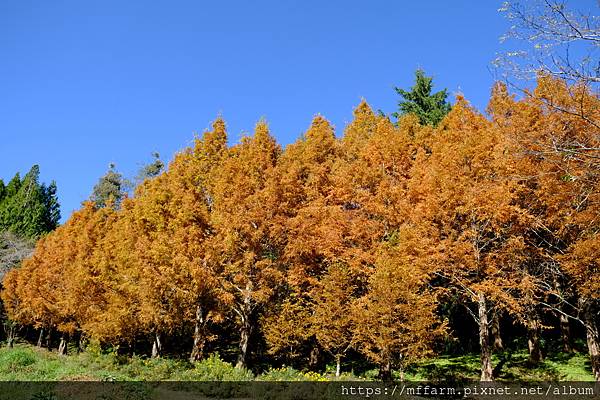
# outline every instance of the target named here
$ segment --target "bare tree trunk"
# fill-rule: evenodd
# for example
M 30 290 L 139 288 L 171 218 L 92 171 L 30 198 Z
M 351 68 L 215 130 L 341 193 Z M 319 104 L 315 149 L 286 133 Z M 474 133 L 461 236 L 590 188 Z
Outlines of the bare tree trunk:
M 37 342 L 37 347 L 40 348 L 42 347 L 44 331 L 44 330 L 43 326 L 40 330 Z
M 8 327 L 7 332 L 7 347 L 11 349 L 14 345 L 14 341 L 16 336 L 16 324 L 9 321 L 10 326 Z
M 66 355 L 67 351 L 67 339 L 65 334 L 63 333 L 61 336 L 61 337 L 58 349 L 58 354 L 62 356 L 62 355 Z
M 560 331 L 563 350 L 566 353 L 572 353 L 573 349 L 571 339 L 571 334 L 570 323 L 569 318 L 565 315 L 561 313 L 559 317 L 560 319 Z
M 563 350 L 566 353 L 573 353 L 573 348 L 571 338 L 571 334 L 570 323 L 565 303 L 562 303 L 559 307 L 560 312 L 558 312 L 560 333 Z M 554 282 L 555 289 L 561 296 L 565 296 L 562 281 L 560 277 L 555 277 Z
M 238 359 L 236 364 L 236 368 L 247 368 L 248 364 L 248 350 L 250 339 L 252 332 L 252 325 L 246 318 L 246 321 L 243 321 L 241 326 L 240 333 L 239 352 Z
M 52 326 L 48 327 L 47 332 L 45 339 L 45 347 L 49 350 L 51 350 L 52 340 Z
M 241 320 L 239 350 L 238 359 L 236 364 L 236 368 L 247 368 L 248 364 L 248 359 L 250 339 L 254 329 L 252 311 L 252 302 L 250 294 L 251 288 L 251 283 L 247 283 L 242 304 L 239 307 L 238 314 Z
M 155 333 L 154 338 L 153 344 L 151 357 L 154 358 L 159 358 L 162 352 L 162 345 L 159 333 Z
M 336 372 L 335 376 L 338 377 L 340 376 L 341 366 L 341 356 L 340 354 L 336 354 Z
M 543 355 L 542 353 L 540 340 L 541 338 L 541 324 L 537 316 L 532 315 L 528 321 L 527 326 L 528 338 L 529 362 L 533 364 L 539 364 L 543 359 Z
M 489 326 L 486 301 L 484 293 L 478 293 L 478 307 L 479 329 L 479 336 L 481 351 L 481 381 L 493 381 L 493 372 L 491 356 L 492 356 L 492 350 L 489 341 Z
M 492 345 L 493 350 L 500 351 L 504 350 L 501 334 L 500 323 L 501 315 L 501 311 L 495 311 L 492 318 L 491 325 L 491 337 L 493 338 Z
M 80 333 L 77 342 L 78 352 L 82 352 L 85 350 L 87 342 L 87 339 L 85 333 L 81 332 Z
M 582 301 L 583 305 L 584 317 L 586 332 L 587 345 L 591 363 L 592 371 L 596 381 L 600 383 L 600 337 L 596 319 L 596 308 L 593 301 L 588 300 L 586 301 Z
M 204 325 L 205 321 L 203 311 L 201 306 L 197 304 L 196 311 L 196 315 L 193 341 L 193 345 L 190 357 L 190 362 L 196 362 L 201 360 L 204 356 L 204 350 L 206 338 L 205 339 Z

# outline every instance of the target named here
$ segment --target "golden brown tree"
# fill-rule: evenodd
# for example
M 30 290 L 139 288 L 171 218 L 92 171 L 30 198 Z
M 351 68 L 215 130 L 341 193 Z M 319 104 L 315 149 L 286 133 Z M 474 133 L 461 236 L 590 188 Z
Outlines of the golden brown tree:
M 252 338 L 258 331 L 258 321 L 263 308 L 267 306 L 277 290 L 284 282 L 283 265 L 281 261 L 281 244 L 280 193 L 275 179 L 275 169 L 281 150 L 270 134 L 266 123 L 262 121 L 256 125 L 254 136 L 242 138 L 241 143 L 231 149 L 229 155 L 215 172 L 213 186 L 210 194 L 212 202 L 210 217 L 210 223 L 214 233 L 207 242 L 207 263 L 218 270 L 220 284 L 234 314 L 239 337 L 239 353 L 237 367 L 247 367 Z

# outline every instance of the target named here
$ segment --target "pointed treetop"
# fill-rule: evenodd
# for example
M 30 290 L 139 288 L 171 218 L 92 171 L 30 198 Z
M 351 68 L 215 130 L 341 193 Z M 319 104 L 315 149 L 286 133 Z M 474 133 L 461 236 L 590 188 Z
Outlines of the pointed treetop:
M 39 165 L 36 164 L 31 167 L 30 171 L 26 174 L 25 179 L 28 177 L 30 177 L 37 180 L 39 178 L 40 170 Z
M 11 179 L 6 187 L 6 196 L 9 197 L 14 196 L 18 191 L 21 186 L 21 181 L 20 174 L 18 171 L 12 179 Z
M 257 123 L 254 130 L 253 141 L 261 147 L 266 147 L 270 150 L 274 149 L 277 145 L 275 138 L 271 135 L 268 123 L 263 117 Z
M 225 120 L 220 115 L 212 122 L 212 130 L 205 131 L 201 141 L 196 143 L 197 150 L 198 152 L 198 145 L 205 149 L 206 154 L 205 155 L 210 157 L 220 153 L 220 152 L 227 147 L 227 140 L 228 140 Z
M 509 111 L 512 107 L 514 102 L 514 95 L 510 95 L 507 88 L 506 84 L 502 82 L 496 82 L 492 88 L 491 95 L 486 111 L 496 120 L 505 116 Z
M 432 94 L 433 85 L 431 77 L 427 77 L 422 69 L 418 69 L 415 73 L 415 84 L 409 92 L 400 88 L 395 88 L 396 92 L 404 99 L 398 102 L 399 111 L 392 114 L 394 117 L 398 118 L 402 115 L 410 113 L 416 114 L 419 118 L 422 125 L 426 125 L 437 126 L 439 123 L 450 110 L 451 106 L 447 101 L 447 89 Z
M 350 155 L 357 155 L 363 144 L 373 133 L 376 127 L 378 118 L 368 104 L 363 98 L 354 111 L 354 120 L 345 128 L 343 139 L 345 146 Z
M 125 196 L 126 190 L 128 183 L 120 173 L 116 171 L 116 167 L 114 163 L 110 162 L 108 171 L 102 176 L 94 187 L 91 195 L 90 200 L 94 202 L 98 208 L 102 208 L 108 206 L 109 199 L 113 199 L 110 205 L 116 209 L 120 207 L 120 203 Z
M 358 106 L 354 109 L 353 114 L 355 118 L 359 118 L 361 116 L 373 116 L 374 114 L 372 109 L 364 98 L 362 98 L 361 101 Z
M 254 131 L 254 136 L 257 137 L 266 137 L 270 136 L 269 126 L 268 123 L 264 117 L 261 117 L 257 123 L 256 123 Z
M 307 158 L 316 162 L 324 162 L 329 156 L 335 152 L 336 144 L 336 140 L 334 130 L 329 121 L 320 115 L 314 116 L 314 118 L 309 128 L 304 135 L 305 141 L 304 140 L 303 150 Z
M 328 120 L 319 114 L 314 117 L 312 121 L 310 126 L 305 135 L 307 140 L 323 140 L 331 138 L 335 138 L 334 132 L 333 128 Z
M 222 136 L 227 137 L 227 126 L 223 117 L 219 115 L 212 123 L 213 133 L 215 136 L 222 137 Z

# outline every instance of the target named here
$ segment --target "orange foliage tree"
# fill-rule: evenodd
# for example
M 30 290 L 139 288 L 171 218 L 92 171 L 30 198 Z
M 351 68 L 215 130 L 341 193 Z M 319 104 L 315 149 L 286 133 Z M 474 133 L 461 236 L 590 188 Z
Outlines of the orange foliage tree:
M 558 318 L 567 346 L 569 320 L 582 322 L 595 378 L 600 381 L 600 349 L 598 333 L 600 232 L 600 132 L 594 121 L 600 120 L 600 99 L 581 85 L 573 85 L 541 76 L 537 88 L 518 101 L 501 84 L 494 87 L 486 118 L 461 98 L 437 127 L 422 126 L 415 115 L 404 115 L 395 126 L 385 116 L 377 116 L 364 100 L 354 109 L 354 118 L 339 139 L 327 119 L 316 115 L 305 135 L 282 151 L 263 120 L 257 124 L 252 135 L 229 147 L 224 121 L 220 118 L 188 148 L 177 154 L 165 172 L 142 183 L 119 209 L 87 202 L 61 227 L 39 240 L 32 256 L 5 276 L 1 296 L 10 319 L 39 329 L 39 342 L 51 342 L 52 332 L 60 332 L 59 352 L 64 353 L 69 337 L 89 338 L 113 345 L 152 341 L 152 356 L 160 356 L 165 338 L 182 338 L 191 345 L 190 362 L 202 359 L 210 348 L 237 342 L 237 365 L 245 368 L 253 357 L 253 346 L 267 345 L 269 355 L 316 368 L 323 352 L 336 362 L 336 376 L 341 373 L 343 359 L 360 355 L 379 367 L 381 379 L 391 380 L 392 372 L 432 353 L 437 339 L 452 332 L 452 321 L 443 321 L 441 302 L 458 297 L 475 321 L 481 357 L 481 380 L 493 380 L 491 332 L 493 319 L 503 313 L 527 329 L 531 362 L 542 361 L 542 339 L 549 315 Z

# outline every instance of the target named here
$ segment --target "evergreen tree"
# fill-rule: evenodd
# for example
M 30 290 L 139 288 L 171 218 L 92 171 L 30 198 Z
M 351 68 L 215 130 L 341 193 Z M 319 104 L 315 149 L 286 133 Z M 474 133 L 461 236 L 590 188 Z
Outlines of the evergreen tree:
M 4 198 L 6 190 L 6 187 L 3 180 L 1 178 L 0 180 L 0 204 L 1 204 Z
M 452 107 L 447 101 L 447 90 L 445 89 L 436 93 L 432 93 L 433 84 L 432 77 L 426 76 L 423 70 L 419 69 L 415 73 L 416 79 L 415 84 L 410 91 L 406 91 L 400 88 L 395 88 L 396 92 L 404 99 L 398 103 L 399 111 L 392 114 L 396 119 L 405 114 L 416 114 L 423 125 L 437 126 Z
M 121 202 L 125 196 L 128 183 L 121 173 L 117 172 L 115 168 L 115 164 L 111 163 L 109 165 L 109 169 L 106 174 L 102 176 L 94 187 L 90 200 L 95 203 L 96 207 L 101 208 L 105 207 L 110 204 L 117 210 L 120 206 Z
M 49 186 L 39 183 L 39 165 L 34 165 L 21 181 L 18 172 L 2 192 L 0 203 L 0 231 L 10 231 L 20 236 L 28 238 L 36 238 L 56 228 L 60 218 L 59 205 L 56 194 L 56 185 L 53 181 Z
M 157 152 L 153 152 L 152 155 L 153 161 L 143 166 L 139 169 L 138 174 L 135 178 L 136 184 L 141 184 L 144 180 L 158 176 L 163 171 L 165 166 L 164 162 L 160 158 L 160 154 Z
M 60 205 L 58 201 L 57 192 L 57 186 L 55 181 L 51 181 L 50 185 L 43 190 L 44 196 L 44 204 L 46 205 L 45 218 L 45 224 L 48 232 L 56 228 L 61 217 L 60 212 Z
M 6 200 L 11 197 L 15 195 L 19 189 L 21 185 L 21 181 L 20 174 L 17 172 L 13 178 L 11 179 L 6 187 L 5 198 Z

